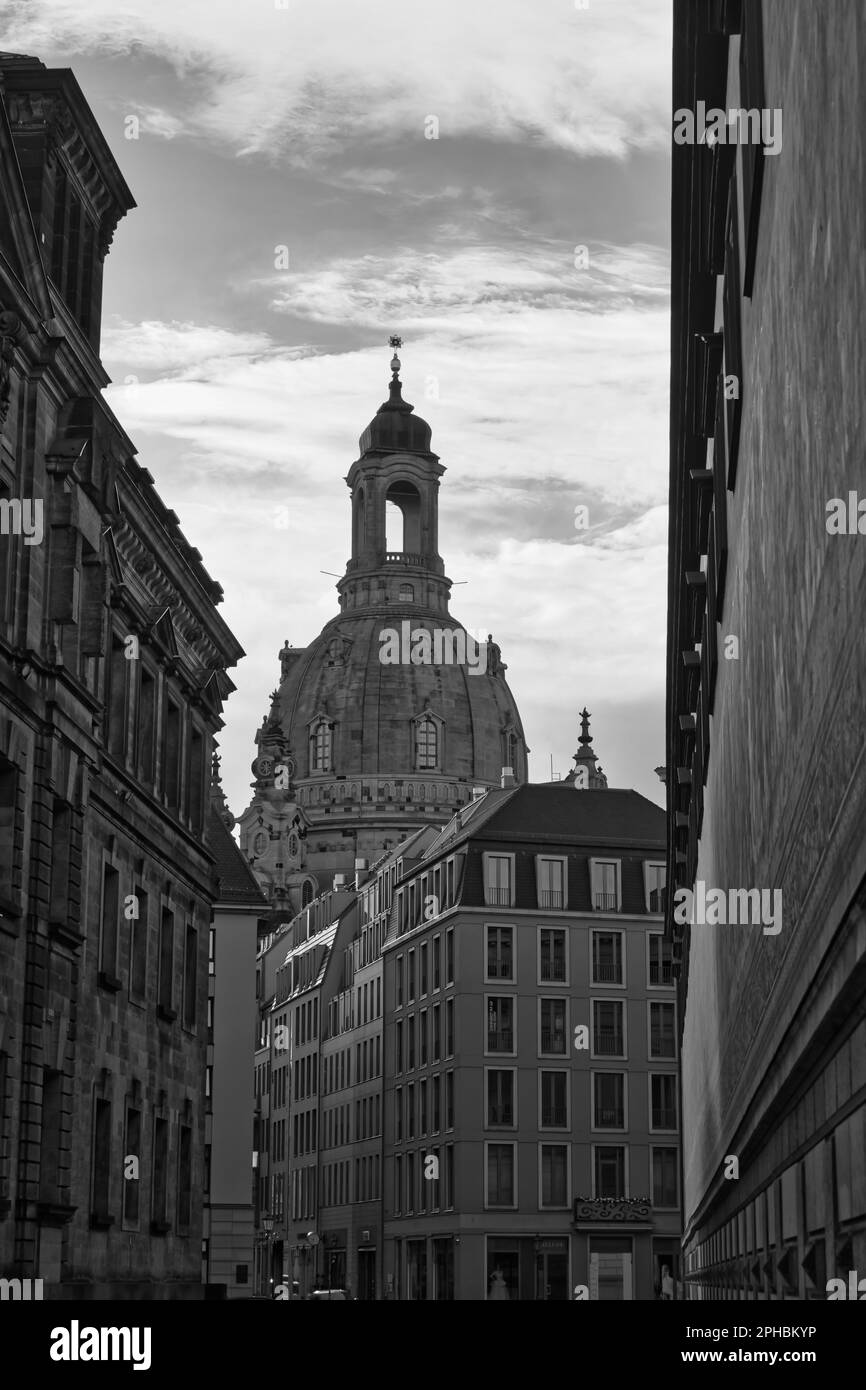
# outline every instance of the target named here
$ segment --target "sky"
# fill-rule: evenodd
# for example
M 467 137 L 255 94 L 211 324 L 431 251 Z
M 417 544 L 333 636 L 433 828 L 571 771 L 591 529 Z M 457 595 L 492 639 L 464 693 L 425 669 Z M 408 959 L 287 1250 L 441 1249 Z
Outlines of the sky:
M 668 416 L 671 5 L 663 0 L 315 0 L 5 0 L 0 6 L 0 47 L 73 70 L 138 204 L 119 225 L 106 263 L 102 357 L 112 380 L 106 396 L 185 533 L 225 592 L 222 615 L 245 649 L 220 735 L 224 789 L 236 816 L 249 802 L 255 734 L 279 679 L 279 647 L 306 645 L 339 610 L 335 585 L 350 553 L 349 472 L 363 431 L 387 394 L 391 334 L 401 334 L 403 395 L 432 427 L 432 445 L 446 469 L 440 492 L 440 551 L 454 586 L 450 611 L 470 630 L 494 633 L 523 722 L 533 782 L 569 772 L 577 746 L 580 708 L 591 710 L 594 748 L 612 786 L 633 787 L 662 805 L 665 628 Z

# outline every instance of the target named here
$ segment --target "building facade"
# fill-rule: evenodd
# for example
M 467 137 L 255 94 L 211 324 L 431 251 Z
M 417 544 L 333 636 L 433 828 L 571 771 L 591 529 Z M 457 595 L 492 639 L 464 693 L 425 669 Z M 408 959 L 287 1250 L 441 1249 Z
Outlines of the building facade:
M 675 1005 L 669 950 L 663 941 L 664 813 L 636 793 L 602 789 L 580 790 L 566 783 L 490 790 L 456 816 L 414 871 L 398 882 L 385 949 L 384 1254 L 398 1298 L 423 1300 L 650 1299 L 657 1295 L 665 1264 L 676 1278 L 680 1231 L 678 1183 L 679 1152 Z
M 223 593 L 206 571 L 101 395 L 108 380 L 99 358 L 102 268 L 115 227 L 134 202 L 71 72 L 46 69 L 37 59 L 0 54 L 0 458 L 0 1197 L 0 1272 L 43 1278 L 47 1297 L 200 1297 L 208 938 L 214 895 L 213 858 L 204 841 L 209 766 L 224 699 L 233 686 L 225 671 L 244 654 L 217 611 Z
M 866 13 L 855 0 L 816 6 L 801 0 L 678 0 L 674 7 L 674 108 L 697 119 L 700 109 L 727 112 L 721 138 L 673 141 L 673 276 L 667 741 L 670 893 L 666 916 L 678 971 L 682 1044 L 686 1271 L 691 1297 L 732 1299 L 825 1299 L 828 1279 L 866 1269 L 866 756 L 866 631 L 862 620 L 866 578 L 861 492 L 866 330 L 863 323 L 866 204 L 862 158 L 850 135 L 866 118 L 861 72 L 866 54 Z
M 423 824 L 447 823 L 455 808 L 471 799 L 473 786 L 498 786 L 501 766 L 510 766 L 518 782 L 527 779 L 527 751 L 517 706 L 506 681 L 499 647 L 482 634 L 480 647 L 448 610 L 451 584 L 438 551 L 438 493 L 444 468 L 431 448 L 431 429 L 403 399 L 395 354 L 389 395 L 360 439 L 360 453 L 345 478 L 351 493 L 351 555 L 338 588 L 340 611 L 307 648 L 285 645 L 280 654 L 281 680 L 256 739 L 253 800 L 240 817 L 241 845 L 272 905 L 293 915 L 330 885 L 337 872 L 353 877 L 358 859 L 369 865 Z M 399 518 L 399 537 L 387 535 L 392 518 Z

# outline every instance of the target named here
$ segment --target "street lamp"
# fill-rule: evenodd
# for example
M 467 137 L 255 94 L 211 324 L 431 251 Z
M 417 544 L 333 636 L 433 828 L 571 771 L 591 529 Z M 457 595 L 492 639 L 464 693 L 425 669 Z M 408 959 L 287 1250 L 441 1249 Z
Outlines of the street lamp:
M 272 1280 L 270 1272 L 271 1262 L 271 1237 L 274 1227 L 274 1218 L 268 1214 L 264 1214 L 261 1219 L 261 1223 L 264 1234 L 264 1273 L 262 1281 L 263 1292 L 270 1292 L 270 1284 Z

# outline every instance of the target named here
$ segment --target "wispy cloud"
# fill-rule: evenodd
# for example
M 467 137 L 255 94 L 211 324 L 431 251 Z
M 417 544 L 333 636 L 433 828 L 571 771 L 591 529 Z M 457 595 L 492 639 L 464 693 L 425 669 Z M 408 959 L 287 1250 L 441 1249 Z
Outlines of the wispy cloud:
M 290 0 L 284 9 L 272 3 L 239 4 L 233 0 L 34 0 L 12 0 L 7 31 L 7 47 L 107 53 L 149 52 L 171 64 L 188 82 L 177 93 L 184 110 L 172 113 L 187 129 L 215 137 L 241 152 L 269 152 L 302 164 L 349 144 L 374 145 L 397 134 L 425 144 L 425 123 L 431 114 L 438 120 L 440 141 L 471 134 L 498 140 L 533 141 L 578 153 L 622 157 L 632 148 L 661 148 L 669 138 L 666 75 L 670 40 L 670 7 L 665 0 L 595 0 L 584 10 L 562 1 L 539 8 L 520 0 L 436 0 L 405 0 L 396 10 L 392 0 L 365 0 L 360 24 L 357 0 Z

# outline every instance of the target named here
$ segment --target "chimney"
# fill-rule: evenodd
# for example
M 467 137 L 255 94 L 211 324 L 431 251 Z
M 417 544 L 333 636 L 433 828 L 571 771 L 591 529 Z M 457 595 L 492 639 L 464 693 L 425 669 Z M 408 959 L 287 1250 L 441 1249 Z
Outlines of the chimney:
M 480 786 L 476 786 L 472 788 L 472 801 L 474 802 L 483 797 L 486 792 L 487 788 Z
M 333 888 L 335 892 L 345 889 L 348 875 L 342 872 L 334 875 L 333 884 Z
M 501 788 L 507 788 L 514 787 L 516 783 L 512 767 L 508 766 L 503 766 L 501 772 Z
M 360 888 L 366 882 L 370 875 L 368 865 L 368 860 L 365 858 L 356 858 L 354 862 L 355 878 L 355 887 Z

